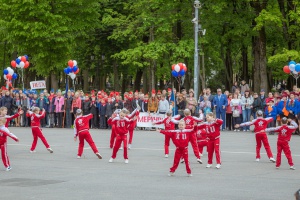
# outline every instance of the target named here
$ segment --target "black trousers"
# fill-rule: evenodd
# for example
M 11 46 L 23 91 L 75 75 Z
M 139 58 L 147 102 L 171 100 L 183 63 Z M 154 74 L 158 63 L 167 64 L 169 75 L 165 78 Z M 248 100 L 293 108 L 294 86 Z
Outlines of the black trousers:
M 233 129 L 232 126 L 232 113 L 226 113 L 226 128 L 228 128 L 228 130 L 232 130 Z
M 56 116 L 55 114 L 58 123 L 58 127 L 61 128 L 62 128 L 62 122 L 63 116 L 63 112 L 58 112 L 57 114 L 56 112 Z

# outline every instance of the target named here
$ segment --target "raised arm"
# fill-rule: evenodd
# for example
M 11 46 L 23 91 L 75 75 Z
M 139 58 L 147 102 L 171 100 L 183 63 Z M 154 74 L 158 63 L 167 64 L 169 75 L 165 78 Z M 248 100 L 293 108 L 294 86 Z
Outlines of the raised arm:
M 20 140 L 16 137 L 18 136 L 16 136 L 7 129 L 7 128 L 4 127 L 0 129 L 0 132 L 5 135 L 9 137 L 18 142 Z

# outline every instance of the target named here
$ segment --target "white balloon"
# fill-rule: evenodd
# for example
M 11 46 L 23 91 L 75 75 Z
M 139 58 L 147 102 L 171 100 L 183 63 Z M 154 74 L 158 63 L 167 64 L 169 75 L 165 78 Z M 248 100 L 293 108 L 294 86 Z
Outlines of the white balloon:
M 293 71 L 293 74 L 297 75 L 299 73 L 297 71 Z
M 24 68 L 25 64 L 22 60 L 19 64 L 20 68 Z
M 289 67 L 290 71 L 295 71 L 295 64 L 290 64 Z
M 17 57 L 21 60 L 21 56 Z
M 7 80 L 6 75 L 4 75 L 4 79 Z
M 73 60 L 73 66 L 77 66 L 77 61 L 75 60 Z
M 13 75 L 14 74 L 14 70 L 10 67 L 7 68 L 7 69 L 10 75 Z
M 178 72 L 180 71 L 180 67 L 177 63 L 174 68 L 175 71 Z
M 71 78 L 73 81 L 76 77 L 76 73 L 75 75 L 73 72 L 68 74 Z
M 15 65 L 17 66 L 15 67 L 20 68 L 20 65 L 18 64 Z

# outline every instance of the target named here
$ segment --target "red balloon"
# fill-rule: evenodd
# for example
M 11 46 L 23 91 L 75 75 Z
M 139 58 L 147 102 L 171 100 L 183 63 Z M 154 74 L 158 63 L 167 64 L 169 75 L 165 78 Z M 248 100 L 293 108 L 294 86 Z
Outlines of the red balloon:
M 176 64 L 173 64 L 172 67 L 172 71 L 174 71 L 175 67 Z
M 23 56 L 21 57 L 21 61 L 23 61 L 25 63 L 27 59 L 25 58 L 27 57 Z
M 283 70 L 286 74 L 290 74 L 291 70 L 290 72 L 289 66 L 285 66 L 284 65 Z
M 178 63 L 178 64 L 180 67 L 180 71 L 183 70 L 184 64 L 182 63 Z
M 68 61 L 68 66 L 70 66 L 72 68 L 74 65 L 73 61 L 71 60 Z
M 27 60 L 25 63 L 24 69 L 25 67 L 25 69 L 29 67 L 30 64 Z
M 183 69 L 186 73 L 187 69 L 187 68 L 185 64 L 183 64 Z
M 10 80 L 12 79 L 12 75 L 11 74 L 7 74 L 6 77 L 9 81 Z
M 79 72 L 79 67 L 75 73 L 74 71 L 74 74 L 78 74 Z
M 16 68 L 16 61 L 14 60 L 11 61 L 11 66 L 14 68 Z

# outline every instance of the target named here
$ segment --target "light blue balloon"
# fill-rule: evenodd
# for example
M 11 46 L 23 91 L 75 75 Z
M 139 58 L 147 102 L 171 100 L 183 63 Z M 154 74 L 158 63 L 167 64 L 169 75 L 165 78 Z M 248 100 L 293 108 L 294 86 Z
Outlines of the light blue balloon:
M 290 60 L 289 65 L 293 64 L 296 65 L 296 62 L 295 61 L 291 61 Z

